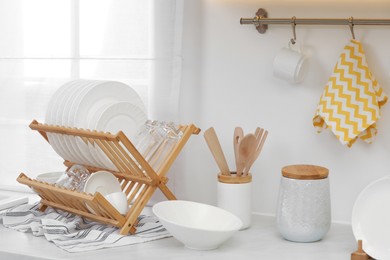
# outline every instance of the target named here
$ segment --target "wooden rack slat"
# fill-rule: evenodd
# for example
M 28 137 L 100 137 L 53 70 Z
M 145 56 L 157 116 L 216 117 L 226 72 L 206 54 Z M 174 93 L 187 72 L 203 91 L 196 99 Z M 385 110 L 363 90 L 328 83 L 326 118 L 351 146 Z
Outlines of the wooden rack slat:
M 123 179 L 134 181 L 143 183 L 151 185 L 153 185 L 157 182 L 153 180 L 146 176 L 141 177 L 124 173 L 113 171 L 109 171 L 118 178 L 125 178 Z M 103 171 L 101 170 L 107 171 L 107 169 L 101 168 L 100 167 L 86 166 L 86 167 L 90 172 Z M 66 165 L 69 169 L 73 164 L 75 164 L 69 161 L 65 161 L 64 163 L 65 167 Z

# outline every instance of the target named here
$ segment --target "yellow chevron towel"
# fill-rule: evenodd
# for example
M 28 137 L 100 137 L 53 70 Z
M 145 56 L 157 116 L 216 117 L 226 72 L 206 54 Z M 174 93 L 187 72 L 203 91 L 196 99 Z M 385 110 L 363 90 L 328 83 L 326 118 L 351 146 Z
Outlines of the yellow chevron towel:
M 358 137 L 370 144 L 377 133 L 375 124 L 380 117 L 380 108 L 387 102 L 387 97 L 369 70 L 361 43 L 356 40 L 352 40 L 345 47 L 339 59 L 320 99 L 313 121 L 314 127 L 320 132 L 325 128 L 330 128 L 342 144 L 351 147 Z

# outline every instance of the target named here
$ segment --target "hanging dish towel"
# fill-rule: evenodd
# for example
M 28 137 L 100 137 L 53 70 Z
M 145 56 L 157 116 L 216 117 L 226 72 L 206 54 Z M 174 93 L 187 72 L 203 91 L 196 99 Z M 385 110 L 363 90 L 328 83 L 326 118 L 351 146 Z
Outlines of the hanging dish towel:
M 38 210 L 40 204 L 25 204 L 8 210 L 0 214 L 0 219 L 5 227 L 22 232 L 30 232 L 35 236 L 44 236 L 48 241 L 52 242 L 60 248 L 68 252 L 82 252 L 106 248 L 109 248 L 146 242 L 164 238 L 171 236 L 155 216 L 139 215 L 138 220 L 137 229 L 135 235 L 120 235 L 118 228 L 111 226 L 98 223 L 64 211 L 54 209 L 49 207 L 44 213 Z
M 339 59 L 320 99 L 313 121 L 315 128 L 320 132 L 325 128 L 330 128 L 342 144 L 346 144 L 349 148 L 356 141 L 358 137 L 370 144 L 377 133 L 375 124 L 380 117 L 380 108 L 387 102 L 387 97 L 369 70 L 361 43 L 356 40 L 352 40 L 345 47 Z

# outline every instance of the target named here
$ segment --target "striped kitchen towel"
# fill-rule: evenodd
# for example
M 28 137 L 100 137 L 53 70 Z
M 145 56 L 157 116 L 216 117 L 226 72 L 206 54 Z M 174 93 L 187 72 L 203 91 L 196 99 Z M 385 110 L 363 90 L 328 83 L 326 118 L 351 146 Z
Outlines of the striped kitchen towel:
M 359 138 L 370 144 L 377 133 L 376 127 L 376 123 L 380 117 L 380 108 L 387 102 L 387 97 L 383 90 L 373 76 L 368 67 L 362 45 L 358 40 L 351 40 L 345 47 L 337 63 L 321 97 L 313 119 L 313 124 L 319 133 L 323 128 L 330 128 L 342 144 L 346 144 L 349 148 Z
M 133 235 L 128 235 L 124 236 L 119 234 L 119 229 L 115 227 L 94 222 L 82 217 L 60 210 L 49 208 L 43 213 L 38 210 L 39 204 L 24 204 L 8 210 L 2 213 L 2 221 L 4 226 L 8 228 L 23 232 L 30 232 L 35 236 L 44 236 L 48 241 L 52 242 L 60 248 L 69 252 L 82 252 L 106 248 L 109 248 L 146 242 L 164 238 L 171 236 L 161 224 L 155 216 L 140 215 L 136 233 Z

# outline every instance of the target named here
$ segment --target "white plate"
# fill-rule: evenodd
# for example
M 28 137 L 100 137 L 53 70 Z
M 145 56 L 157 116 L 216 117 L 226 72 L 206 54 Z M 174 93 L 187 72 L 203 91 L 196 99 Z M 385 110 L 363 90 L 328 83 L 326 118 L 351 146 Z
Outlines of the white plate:
M 101 83 L 93 86 L 84 91 L 81 97 L 77 101 L 74 108 L 71 114 L 74 117 L 69 120 L 77 127 L 86 127 L 86 121 L 90 112 L 98 102 L 120 101 L 124 101 L 129 102 L 138 107 L 145 113 L 145 108 L 143 103 L 141 99 L 137 93 L 129 86 L 125 84 L 119 82 L 111 81 L 101 81 Z
M 71 81 L 61 86 L 54 94 L 51 98 L 48 107 L 46 111 L 45 123 L 53 125 L 58 125 L 60 121 L 57 115 L 57 112 L 61 107 L 63 101 L 63 97 L 68 95 L 76 86 L 78 84 L 77 81 Z M 66 146 L 62 145 L 60 140 L 61 138 L 56 134 L 48 133 L 49 142 L 58 155 L 60 155 L 63 159 L 67 160 L 71 160 L 69 153 Z
M 75 126 L 71 120 L 73 116 L 74 111 L 73 110 L 76 104 L 78 104 L 80 96 L 82 96 L 85 91 L 90 88 L 98 84 L 101 81 L 89 80 L 80 80 L 81 83 L 80 86 L 67 97 L 67 103 L 64 105 L 60 115 L 61 117 L 62 124 L 71 127 Z M 77 160 L 74 162 L 78 162 L 85 165 L 98 166 L 98 164 L 92 157 L 89 153 L 89 151 L 85 151 L 84 147 L 82 146 L 79 147 L 76 143 L 76 140 L 80 140 L 80 142 L 86 146 L 83 141 L 79 137 L 69 136 L 64 136 L 63 140 L 75 159 Z
M 96 130 L 96 127 L 98 120 L 105 109 L 111 105 L 115 104 L 116 103 L 112 101 L 102 100 L 102 101 L 95 105 L 90 111 L 87 121 L 88 129 L 95 130 Z M 103 168 L 114 171 L 119 171 L 109 158 L 106 157 L 104 153 L 99 146 L 95 143 L 93 144 L 89 143 L 88 146 L 90 152 L 97 162 L 98 161 L 100 165 L 101 163 L 101 168 Z
M 147 119 L 145 112 L 138 107 L 129 102 L 111 102 L 102 107 L 96 111 L 94 115 L 89 122 L 89 126 L 93 129 L 99 131 L 109 132 L 115 134 L 121 130 L 131 141 L 134 138 L 138 131 L 144 124 Z M 93 155 L 97 157 L 100 161 L 104 163 L 105 167 L 108 169 L 116 170 L 116 168 L 113 164 L 100 148 L 96 145 L 97 146 L 90 146 L 91 151 Z
M 60 98 L 65 94 L 69 87 L 70 87 L 74 84 L 74 80 L 63 85 L 54 93 L 49 102 L 47 109 L 46 108 L 45 123 L 48 124 L 55 125 L 55 117 L 56 111 Z M 59 145 L 55 134 L 47 133 L 50 145 L 51 145 L 58 155 L 65 159 L 66 155 L 65 152 L 60 145 Z
M 105 171 L 97 171 L 99 172 L 92 173 L 88 179 L 87 180 L 84 187 L 84 192 L 94 195 L 96 193 L 94 192 L 99 192 L 103 195 L 122 191 L 121 188 L 120 184 L 118 180 L 112 173 Z
M 367 254 L 376 259 L 390 259 L 390 180 L 390 176 L 386 176 L 371 183 L 361 192 L 355 202 L 352 213 L 352 228 L 356 240 L 362 240 L 363 244 L 363 249 Z
M 64 176 L 64 172 L 49 172 L 47 173 L 43 173 L 36 176 L 36 179 L 40 181 L 46 182 L 50 184 L 54 184 L 63 174 Z
M 113 135 L 120 131 L 123 131 L 130 140 L 134 138 L 138 131 L 145 123 L 147 119 L 145 112 L 138 107 L 129 102 L 117 102 L 108 106 L 107 106 L 99 116 L 96 122 L 95 129 L 99 131 L 111 132 Z
M 64 114 L 67 110 L 67 108 L 72 102 L 74 95 L 89 82 L 85 80 L 76 80 L 74 85 L 70 86 L 67 91 L 58 102 L 58 108 L 56 112 L 55 120 L 57 125 L 65 126 L 69 127 L 69 125 L 63 120 Z M 82 164 L 86 163 L 83 157 L 78 156 L 71 146 L 69 139 L 74 137 L 64 135 L 57 135 L 57 141 L 66 153 L 67 159 L 73 162 Z
M 69 125 L 84 128 L 89 128 L 88 123 L 88 118 L 91 114 L 91 112 L 96 111 L 96 107 L 101 106 L 110 102 L 114 102 L 127 101 L 140 108 L 145 114 L 145 107 L 139 95 L 129 86 L 120 82 L 110 81 L 100 81 L 99 83 L 83 90 L 74 102 L 74 105 L 69 112 L 70 117 L 68 121 Z M 93 155 L 86 144 L 80 140 L 75 139 L 75 142 L 84 153 L 93 158 Z M 96 162 L 101 166 L 101 161 Z
M 71 127 L 85 128 L 89 128 L 87 124 L 88 115 L 95 112 L 97 108 L 109 102 L 127 101 L 136 106 L 145 114 L 145 107 L 139 95 L 130 87 L 120 82 L 108 81 L 82 80 L 76 80 L 65 84 L 54 94 L 47 109 L 46 122 L 53 125 L 59 125 Z M 72 136 L 48 134 L 49 140 L 55 151 L 62 157 L 67 160 L 77 163 L 101 167 L 106 166 L 94 158 L 87 144 L 84 143 L 81 138 Z
M 66 90 L 69 83 L 62 85 L 54 94 L 50 99 L 48 106 L 46 110 L 45 121 L 46 124 L 53 124 L 53 112 L 57 103 L 57 101 Z M 56 153 L 63 158 L 64 158 L 65 154 L 61 147 L 57 147 L 56 141 L 54 135 L 50 133 L 46 133 L 50 144 Z

